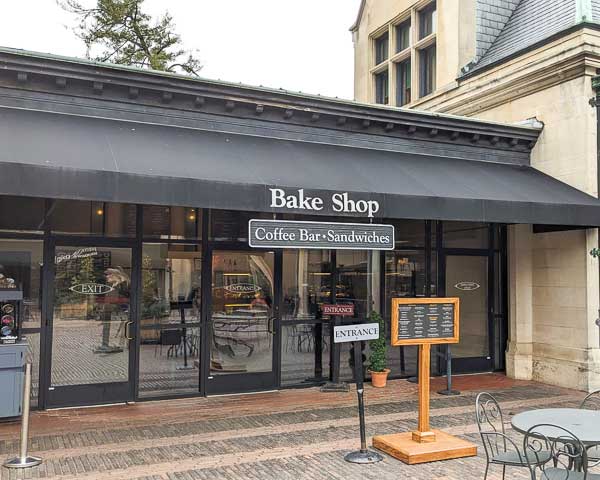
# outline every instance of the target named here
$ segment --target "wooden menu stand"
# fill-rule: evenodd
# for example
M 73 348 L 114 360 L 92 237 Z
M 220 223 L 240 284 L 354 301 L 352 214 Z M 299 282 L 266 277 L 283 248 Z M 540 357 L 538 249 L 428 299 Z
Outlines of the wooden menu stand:
M 430 372 L 431 344 L 442 343 L 455 343 L 458 339 L 458 299 L 438 298 L 429 299 L 393 299 L 392 336 L 392 345 L 419 344 L 419 401 L 418 426 L 417 431 L 378 436 L 373 437 L 373 447 L 378 449 L 408 464 L 415 464 L 473 456 L 477 455 L 477 447 L 472 443 L 438 430 L 431 430 L 429 418 L 430 408 Z M 454 328 L 452 337 L 433 339 L 402 339 L 398 327 L 398 305 L 405 304 L 424 304 L 422 303 L 439 304 L 454 304 Z

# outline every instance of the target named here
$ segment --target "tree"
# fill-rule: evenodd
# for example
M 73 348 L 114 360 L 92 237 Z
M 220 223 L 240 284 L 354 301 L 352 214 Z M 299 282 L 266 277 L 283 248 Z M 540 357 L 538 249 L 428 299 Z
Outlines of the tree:
M 58 4 L 65 10 L 78 16 L 79 23 L 74 29 L 75 34 L 86 44 L 86 58 L 94 60 L 170 72 L 178 72 L 196 76 L 201 68 L 200 61 L 187 51 L 181 47 L 181 37 L 174 32 L 175 26 L 172 18 L 167 12 L 154 22 L 151 16 L 141 10 L 144 0 L 97 0 L 95 8 L 87 8 L 77 0 L 57 0 Z

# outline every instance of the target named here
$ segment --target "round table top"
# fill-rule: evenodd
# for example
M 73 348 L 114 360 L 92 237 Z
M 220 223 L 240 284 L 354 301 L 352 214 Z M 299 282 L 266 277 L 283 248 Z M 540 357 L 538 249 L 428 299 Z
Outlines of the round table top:
M 589 410 L 573 408 L 552 408 L 548 409 L 540 409 L 532 410 L 520 413 L 512 417 L 511 422 L 514 429 L 519 432 L 525 434 L 532 426 L 543 424 L 549 424 L 561 427 L 569 431 L 579 439 L 584 445 L 600 445 L 600 411 Z M 565 434 L 561 430 L 550 427 L 541 427 L 535 431 L 545 436 L 549 439 L 553 439 Z

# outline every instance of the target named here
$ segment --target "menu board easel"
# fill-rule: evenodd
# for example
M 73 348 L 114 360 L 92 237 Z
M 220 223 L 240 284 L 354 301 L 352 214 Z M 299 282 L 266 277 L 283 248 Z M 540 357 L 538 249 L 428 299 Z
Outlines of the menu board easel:
M 416 431 L 397 434 L 377 436 L 373 438 L 373 446 L 409 464 L 423 463 L 433 461 L 474 456 L 477 452 L 476 446 L 471 443 L 437 430 L 431 430 L 429 421 L 430 387 L 430 356 L 432 344 L 450 344 L 459 342 L 459 298 L 392 298 L 391 331 L 391 346 L 419 345 L 419 406 L 418 427 Z

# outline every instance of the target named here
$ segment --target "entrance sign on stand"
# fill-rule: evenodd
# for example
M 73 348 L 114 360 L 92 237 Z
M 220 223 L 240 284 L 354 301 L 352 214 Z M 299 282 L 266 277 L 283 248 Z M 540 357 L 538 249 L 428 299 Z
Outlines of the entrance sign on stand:
M 367 324 L 334 326 L 334 343 L 353 342 L 354 356 L 354 372 L 356 383 L 358 402 L 360 429 L 360 436 L 361 446 L 359 451 L 350 452 L 345 456 L 345 460 L 352 463 L 366 464 L 375 463 L 383 460 L 383 458 L 379 453 L 369 450 L 366 443 L 366 434 L 364 406 L 363 362 L 361 348 L 361 342 L 367 340 L 371 340 L 379 338 L 379 323 L 371 323 Z
M 413 464 L 473 456 L 477 454 L 477 447 L 471 443 L 438 430 L 431 430 L 429 421 L 430 409 L 430 361 L 432 344 L 450 344 L 459 342 L 459 298 L 392 298 L 392 337 L 391 342 L 392 346 L 419 345 L 419 407 L 418 428 L 414 432 L 377 436 L 373 438 L 373 446 L 408 464 Z

